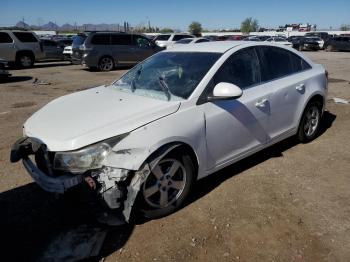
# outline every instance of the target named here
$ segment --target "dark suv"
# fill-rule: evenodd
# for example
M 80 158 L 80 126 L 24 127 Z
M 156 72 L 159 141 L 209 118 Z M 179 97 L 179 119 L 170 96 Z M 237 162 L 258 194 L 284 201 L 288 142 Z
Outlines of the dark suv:
M 331 38 L 327 41 L 325 43 L 325 50 L 328 51 L 350 51 L 350 37 L 340 36 L 336 36 L 338 37 Z
M 97 68 L 102 71 L 109 71 L 118 66 L 130 66 L 138 63 L 157 52 L 164 50 L 152 42 L 145 36 L 138 34 L 134 34 L 115 32 L 92 32 L 87 35 L 82 45 L 73 45 L 72 61 L 76 64 L 80 63 L 90 68 Z

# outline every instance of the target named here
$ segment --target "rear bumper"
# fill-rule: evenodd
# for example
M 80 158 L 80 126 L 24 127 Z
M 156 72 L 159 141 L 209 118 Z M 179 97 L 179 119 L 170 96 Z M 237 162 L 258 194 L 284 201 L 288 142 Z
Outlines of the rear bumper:
M 29 158 L 26 158 L 22 160 L 22 161 L 25 168 L 30 175 L 39 186 L 46 191 L 56 193 L 63 193 L 69 189 L 83 182 L 83 177 L 82 175 L 78 175 L 68 176 L 68 175 L 56 177 L 49 177 L 38 168 L 37 167 Z

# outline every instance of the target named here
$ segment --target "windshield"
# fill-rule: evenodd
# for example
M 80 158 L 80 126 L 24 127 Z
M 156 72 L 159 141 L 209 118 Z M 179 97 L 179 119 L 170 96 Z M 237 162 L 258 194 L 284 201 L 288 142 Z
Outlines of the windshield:
M 133 93 L 137 95 L 145 96 L 163 100 L 174 101 L 187 99 L 192 93 L 204 76 L 221 55 L 218 53 L 192 52 L 160 52 L 134 67 L 121 78 L 112 85 L 118 90 Z
M 73 41 L 72 45 L 77 46 L 82 45 L 87 37 L 88 36 L 82 35 L 77 35 L 73 37 Z

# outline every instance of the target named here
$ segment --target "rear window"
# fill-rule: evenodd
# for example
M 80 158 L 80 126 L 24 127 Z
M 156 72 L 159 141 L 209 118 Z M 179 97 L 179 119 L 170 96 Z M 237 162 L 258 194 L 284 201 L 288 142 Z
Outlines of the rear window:
M 31 33 L 27 32 L 13 32 L 13 33 L 19 41 L 24 42 L 38 42 L 37 38 Z
M 109 45 L 110 43 L 110 34 L 97 34 L 93 35 L 93 36 L 91 40 L 91 44 L 100 45 Z
M 164 35 L 158 35 L 155 39 L 155 40 L 166 41 L 170 38 L 170 35 L 168 34 Z
M 72 45 L 77 46 L 82 45 L 87 37 L 86 35 L 77 35 L 73 37 L 73 40 Z
M 8 33 L 4 32 L 0 32 L 0 43 L 12 43 L 13 41 L 11 37 L 10 37 Z
M 112 34 L 111 37 L 111 44 L 114 45 L 130 45 L 132 44 L 131 35 L 123 34 Z

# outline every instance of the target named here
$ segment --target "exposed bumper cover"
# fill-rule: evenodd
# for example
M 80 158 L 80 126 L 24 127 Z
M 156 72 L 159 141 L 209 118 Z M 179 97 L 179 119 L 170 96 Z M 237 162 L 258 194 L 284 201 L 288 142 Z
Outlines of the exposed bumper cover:
M 24 160 L 23 158 L 23 164 L 26 169 L 31 176 L 40 187 L 47 191 L 55 193 L 64 193 L 68 189 L 79 184 L 83 181 L 83 176 L 81 175 L 68 176 L 68 175 L 56 177 L 49 177 L 38 168 L 36 166 L 29 158 L 25 158 Z

